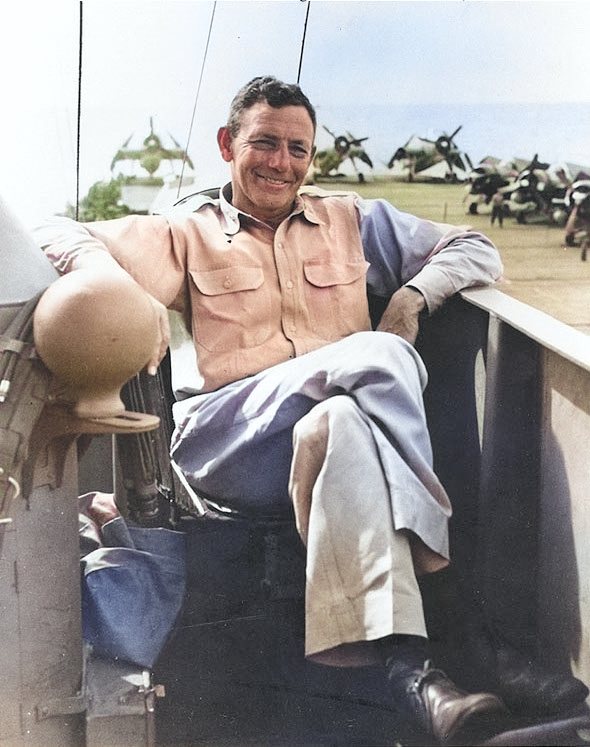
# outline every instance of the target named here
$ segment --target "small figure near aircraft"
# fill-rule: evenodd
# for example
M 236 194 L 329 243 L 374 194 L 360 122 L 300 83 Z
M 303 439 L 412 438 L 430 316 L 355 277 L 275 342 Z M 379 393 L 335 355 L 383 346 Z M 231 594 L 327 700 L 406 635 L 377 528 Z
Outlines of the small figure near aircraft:
M 590 178 L 578 178 L 567 191 L 565 202 L 570 211 L 565 230 L 565 242 L 567 246 L 575 246 L 579 241 L 581 246 L 581 261 L 586 261 L 588 251 L 590 247 Z M 587 174 L 579 174 L 578 177 L 587 177 Z
M 387 168 L 391 169 L 398 164 L 407 172 L 408 181 L 413 181 L 414 177 L 440 179 L 452 182 L 467 179 L 467 167 L 472 168 L 471 162 L 467 154 L 461 152 L 453 140 L 462 128 L 461 124 L 451 135 L 443 133 L 435 140 L 422 137 L 412 136 L 405 145 L 397 149 L 387 164 Z
M 503 219 L 506 211 L 504 201 L 504 195 L 500 189 L 492 196 L 491 203 L 492 204 L 491 221 L 492 227 L 497 219 L 498 221 L 499 227 L 503 228 Z
M 325 178 L 339 176 L 338 170 L 344 161 L 350 160 L 360 183 L 364 182 L 364 173 L 357 168 L 357 159 L 372 169 L 374 164 L 361 144 L 369 138 L 356 138 L 349 132 L 344 135 L 337 136 L 324 125 L 324 130 L 332 137 L 334 142 L 333 147 L 318 151 L 314 158 L 307 181 L 311 184 L 318 176 Z

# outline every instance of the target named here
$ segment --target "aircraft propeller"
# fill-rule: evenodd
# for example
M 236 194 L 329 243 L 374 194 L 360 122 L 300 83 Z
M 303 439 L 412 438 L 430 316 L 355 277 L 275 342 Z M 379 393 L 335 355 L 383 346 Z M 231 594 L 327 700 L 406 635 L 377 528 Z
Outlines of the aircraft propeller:
M 346 135 L 337 136 L 324 125 L 322 125 L 324 130 L 334 139 L 334 148 L 340 155 L 346 155 L 352 146 L 353 147 L 360 148 L 362 143 L 368 139 L 368 137 L 356 138 L 348 131 L 347 131 Z
M 314 165 L 318 173 L 323 176 L 327 176 L 337 170 L 340 165 L 344 160 L 349 159 L 358 175 L 360 181 L 364 176 L 357 170 L 355 160 L 358 159 L 373 169 L 373 164 L 370 158 L 362 146 L 362 145 L 369 137 L 356 138 L 348 131 L 343 135 L 338 136 L 327 127 L 322 124 L 323 129 L 333 138 L 334 143 L 332 148 L 317 152 L 314 161 Z
M 413 137 L 403 146 L 398 148 L 389 161 L 387 167 L 391 169 L 396 161 L 407 160 L 411 161 L 409 176 L 410 181 L 414 174 L 426 169 L 439 161 L 444 160 L 448 165 L 450 174 L 454 174 L 454 169 L 458 168 L 463 171 L 467 171 L 466 163 L 469 168 L 473 168 L 470 158 L 466 153 L 462 154 L 453 140 L 462 128 L 461 124 L 451 135 L 444 133 L 434 140 L 423 137 Z

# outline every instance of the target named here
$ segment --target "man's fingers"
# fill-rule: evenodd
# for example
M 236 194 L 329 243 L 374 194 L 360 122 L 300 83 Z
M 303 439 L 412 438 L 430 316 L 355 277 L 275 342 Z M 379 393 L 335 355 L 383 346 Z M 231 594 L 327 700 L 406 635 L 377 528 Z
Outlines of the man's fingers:
M 157 347 L 152 358 L 148 361 L 147 368 L 148 375 L 155 375 L 159 365 L 166 354 L 170 341 L 170 327 L 167 309 L 159 302 L 153 298 L 153 303 L 156 313 L 159 333 Z

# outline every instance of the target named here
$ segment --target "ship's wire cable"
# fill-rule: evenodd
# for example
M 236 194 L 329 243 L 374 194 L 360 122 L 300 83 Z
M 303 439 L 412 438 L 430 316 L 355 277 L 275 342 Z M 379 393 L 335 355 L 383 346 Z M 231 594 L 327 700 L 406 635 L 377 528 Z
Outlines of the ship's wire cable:
M 80 0 L 79 5 L 79 33 L 78 56 L 78 83 L 77 118 L 76 149 L 76 190 L 75 213 L 75 219 L 78 220 L 79 214 L 80 190 L 80 157 L 81 125 L 82 80 L 82 66 L 83 32 L 83 2 Z
M 311 3 L 311 0 L 307 0 L 307 6 L 304 24 L 301 46 L 299 64 L 297 78 L 297 83 L 299 86 L 301 76 L 303 57 L 306 37 L 308 21 Z
M 179 198 L 181 189 L 185 166 L 188 156 L 188 149 L 190 141 L 198 103 L 208 51 L 211 37 L 217 2 L 215 1 L 213 4 L 206 45 L 203 57 L 199 79 L 189 128 L 186 147 L 184 151 L 182 164 L 177 193 L 177 199 Z

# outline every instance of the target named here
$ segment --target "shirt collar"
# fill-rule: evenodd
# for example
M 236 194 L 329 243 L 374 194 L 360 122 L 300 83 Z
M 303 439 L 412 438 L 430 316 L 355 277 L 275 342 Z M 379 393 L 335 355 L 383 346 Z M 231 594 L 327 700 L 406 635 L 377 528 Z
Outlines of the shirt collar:
M 220 191 L 219 200 L 220 209 L 223 217 L 224 226 L 223 227 L 224 232 L 228 235 L 234 235 L 240 230 L 240 223 L 239 216 L 242 212 L 232 205 L 231 201 L 232 191 L 231 182 L 225 185 Z
M 304 217 L 310 222 L 319 225 L 324 221 L 316 214 L 312 200 L 306 199 L 301 193 L 297 195 L 295 208 L 292 214 L 298 214 L 303 213 Z
M 238 209 L 231 203 L 232 191 L 232 186 L 230 181 L 220 191 L 219 203 L 221 212 L 224 220 L 224 232 L 228 235 L 234 235 L 240 230 L 240 216 L 252 221 L 258 220 L 247 213 Z M 316 214 L 311 203 L 298 194 L 296 197 L 293 209 L 289 216 L 285 219 L 288 220 L 298 215 L 302 215 L 310 222 L 319 225 L 322 221 Z

